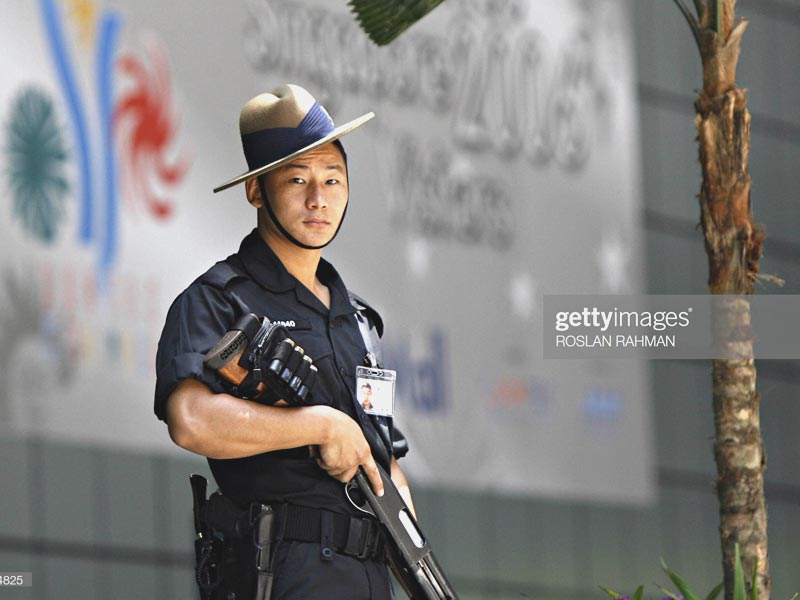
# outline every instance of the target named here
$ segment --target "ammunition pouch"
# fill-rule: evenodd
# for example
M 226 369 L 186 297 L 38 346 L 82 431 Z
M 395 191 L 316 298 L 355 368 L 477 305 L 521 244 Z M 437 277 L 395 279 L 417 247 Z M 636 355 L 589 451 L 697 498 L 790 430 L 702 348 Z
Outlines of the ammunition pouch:
M 318 371 L 311 358 L 291 338 L 287 329 L 282 325 L 250 313 L 241 317 L 204 356 L 204 365 L 217 373 L 229 393 L 241 398 L 253 400 L 270 405 L 282 400 L 291 405 L 306 405 L 311 403 L 310 394 L 316 380 Z

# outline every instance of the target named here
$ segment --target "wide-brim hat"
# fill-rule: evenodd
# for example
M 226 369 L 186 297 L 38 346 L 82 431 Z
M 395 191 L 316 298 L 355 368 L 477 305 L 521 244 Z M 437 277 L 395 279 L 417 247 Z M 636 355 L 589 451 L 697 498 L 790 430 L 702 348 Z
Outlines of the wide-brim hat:
M 337 128 L 327 112 L 306 89 L 294 84 L 283 84 L 270 92 L 258 95 L 247 102 L 240 112 L 240 135 L 249 170 L 217 187 L 213 191 L 218 192 L 270 171 L 290 162 L 301 155 L 338 139 L 359 127 L 374 117 L 374 113 L 370 112 Z

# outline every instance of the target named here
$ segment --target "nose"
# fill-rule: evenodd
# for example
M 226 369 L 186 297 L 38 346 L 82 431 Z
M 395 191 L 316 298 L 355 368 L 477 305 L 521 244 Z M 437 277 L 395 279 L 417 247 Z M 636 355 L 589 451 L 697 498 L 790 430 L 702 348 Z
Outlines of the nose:
M 326 197 L 324 186 L 317 182 L 311 182 L 308 188 L 307 205 L 308 209 L 322 209 L 327 207 L 328 203 Z

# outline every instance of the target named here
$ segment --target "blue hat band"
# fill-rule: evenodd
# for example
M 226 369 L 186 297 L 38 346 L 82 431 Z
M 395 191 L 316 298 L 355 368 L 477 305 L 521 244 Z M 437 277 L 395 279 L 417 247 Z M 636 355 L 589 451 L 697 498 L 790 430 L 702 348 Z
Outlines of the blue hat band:
M 243 135 L 242 140 L 244 153 L 250 170 L 254 170 L 286 157 L 318 141 L 331 133 L 334 129 L 331 119 L 318 103 L 315 103 L 297 127 L 270 128 Z

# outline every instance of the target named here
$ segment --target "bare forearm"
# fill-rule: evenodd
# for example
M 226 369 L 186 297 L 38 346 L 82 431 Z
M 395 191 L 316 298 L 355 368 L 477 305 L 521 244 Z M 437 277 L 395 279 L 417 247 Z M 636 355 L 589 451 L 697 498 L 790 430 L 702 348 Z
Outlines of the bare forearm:
M 225 394 L 215 394 L 204 384 L 191 378 L 181 382 L 168 399 L 167 417 L 170 434 L 174 442 L 185 449 L 211 458 L 226 459 L 245 457 L 277 450 L 315 445 L 319 448 L 317 464 L 331 476 L 343 482 L 350 481 L 359 466 L 363 466 L 377 494 L 383 495 L 383 484 L 368 443 L 356 421 L 345 413 L 329 406 L 286 407 L 266 406 L 244 400 Z
M 397 488 L 399 493 L 410 509 L 416 518 L 416 511 L 412 499 L 409 485 L 405 476 L 396 458 L 392 457 L 390 477 Z
M 315 407 L 281 408 L 261 405 L 225 394 L 214 394 L 203 384 L 194 380 L 184 380 L 169 398 L 167 415 L 170 433 L 175 443 L 188 450 L 208 457 L 222 459 L 244 457 L 271 451 L 324 443 L 329 428 L 327 407 Z

